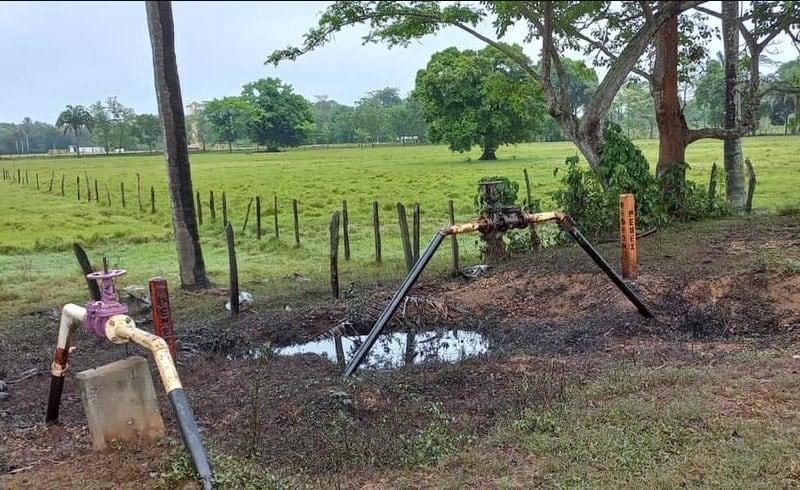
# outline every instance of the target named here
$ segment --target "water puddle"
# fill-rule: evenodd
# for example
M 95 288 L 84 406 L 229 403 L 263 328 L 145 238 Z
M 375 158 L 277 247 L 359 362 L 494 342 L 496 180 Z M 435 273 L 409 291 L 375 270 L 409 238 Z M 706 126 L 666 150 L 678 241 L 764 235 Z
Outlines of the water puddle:
M 408 365 L 434 361 L 451 363 L 460 361 L 468 357 L 484 354 L 489 350 L 489 341 L 477 332 L 462 330 L 449 330 L 447 331 L 428 331 L 413 333 L 398 332 L 381 335 L 371 350 L 362 366 L 379 369 L 390 369 Z M 325 357 L 333 362 L 348 363 L 362 343 L 366 339 L 366 335 L 347 336 L 318 340 L 275 349 L 276 355 L 287 356 L 305 354 L 315 354 Z M 261 352 L 251 352 L 251 357 L 260 357 Z M 339 353 L 337 357 L 337 347 L 339 347 Z M 340 341 L 341 347 L 337 346 Z

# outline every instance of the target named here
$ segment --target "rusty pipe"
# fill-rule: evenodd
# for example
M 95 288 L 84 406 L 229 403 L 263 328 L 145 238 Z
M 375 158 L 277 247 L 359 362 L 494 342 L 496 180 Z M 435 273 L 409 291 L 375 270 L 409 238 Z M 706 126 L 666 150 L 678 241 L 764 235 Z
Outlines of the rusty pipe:
M 51 365 L 51 381 L 46 414 L 46 423 L 51 424 L 57 423 L 59 415 L 65 377 L 68 369 L 68 362 L 71 340 L 78 326 L 84 319 L 86 315 L 86 308 L 73 304 L 66 304 L 63 308 L 58 333 L 58 339 L 53 361 Z
M 183 389 L 168 346 L 164 339 L 136 327 L 134 322 L 128 315 L 115 315 L 108 320 L 105 330 L 106 338 L 115 343 L 120 344 L 132 341 L 151 351 L 165 389 L 180 427 L 183 439 L 204 489 L 213 489 L 213 476 L 197 425 Z

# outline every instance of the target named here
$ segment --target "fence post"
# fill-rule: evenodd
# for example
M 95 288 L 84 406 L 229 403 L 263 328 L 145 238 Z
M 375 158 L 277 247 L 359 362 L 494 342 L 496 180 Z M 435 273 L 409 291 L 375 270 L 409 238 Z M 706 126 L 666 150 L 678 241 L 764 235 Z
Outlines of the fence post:
M 199 191 L 196 191 L 197 214 L 198 218 L 198 222 L 199 226 L 203 226 L 203 215 L 202 204 Z
M 382 260 L 381 253 L 381 237 L 380 232 L 379 209 L 379 205 L 377 201 L 373 201 L 373 225 L 374 229 L 375 251 L 375 257 L 376 263 L 381 264 Z
M 636 236 L 635 199 L 633 194 L 621 194 L 619 198 L 620 212 L 620 237 L 622 257 L 622 272 L 623 278 L 630 279 L 635 279 L 638 274 L 638 262 Z
M 279 240 L 279 234 L 278 211 L 278 204 L 277 195 L 274 195 L 273 203 L 274 217 L 274 222 L 275 236 L 276 240 Z
M 209 204 L 212 222 L 216 222 L 216 214 L 215 207 L 214 194 L 212 189 L 210 192 L 209 200 Z
M 126 207 L 125 193 L 124 182 L 120 182 L 121 199 L 121 203 L 123 208 L 127 208 Z
M 35 174 L 36 182 L 36 186 L 38 192 L 40 189 L 40 185 L 38 172 L 36 172 Z
M 52 192 L 54 180 L 54 171 L 51 171 L 51 177 L 48 192 Z
M 414 264 L 413 256 L 405 208 L 403 204 L 398 202 L 397 205 L 397 210 L 402 242 L 407 270 L 410 272 Z
M 137 199 L 140 213 L 141 212 L 143 212 L 143 206 L 141 198 L 141 183 L 140 174 L 136 172 L 137 197 Z
M 88 173 L 86 171 L 85 174 L 86 189 L 87 197 L 87 202 L 91 202 L 92 198 L 91 187 L 90 181 L 88 177 Z
M 99 193 L 98 182 L 95 178 L 94 183 L 95 195 L 95 199 L 96 203 L 99 203 Z
M 104 186 L 107 194 L 107 204 L 110 208 L 111 205 L 111 201 L 110 192 L 107 182 Z
M 299 222 L 298 203 L 297 199 L 293 199 L 292 205 L 293 209 L 294 234 L 295 238 L 295 247 L 300 247 L 300 237 Z
M 61 196 L 64 197 L 65 195 L 65 174 L 62 174 L 61 185 Z
M 77 184 L 77 198 L 79 202 L 81 199 L 81 194 L 80 177 L 78 176 L 76 180 Z
M 222 197 L 222 202 L 223 222 L 223 226 L 227 228 L 228 221 L 227 204 L 226 195 L 226 194 L 223 190 Z
M 246 213 L 242 230 L 242 235 L 244 235 L 248 221 L 249 221 L 249 216 L 251 208 L 253 202 L 253 198 L 251 197 L 249 201 L 247 206 Z
M 230 295 L 230 305 L 232 314 L 239 314 L 239 293 L 238 270 L 236 258 L 234 235 L 233 229 L 231 223 L 227 223 L 226 228 L 226 237 L 228 252 L 229 263 L 230 283 L 229 291 Z
M 339 299 L 338 261 L 339 224 L 339 212 L 337 211 L 333 213 L 330 226 L 330 268 L 331 278 L 330 276 L 331 291 L 334 298 Z
M 350 260 L 350 251 L 349 228 L 349 218 L 348 214 L 347 201 L 343 199 L 342 204 L 342 226 L 343 234 L 344 256 L 345 260 Z
M 151 214 L 156 214 L 155 199 L 155 193 L 153 185 L 152 187 L 151 185 L 150 192 L 150 193 Z
M 451 243 L 452 275 L 458 275 L 460 270 L 459 265 L 459 254 L 458 243 L 456 234 L 451 234 Z M 449 222 L 451 226 L 455 225 L 455 221 L 454 206 L 453 200 L 448 200 L 448 208 Z
M 413 207 L 412 216 L 413 240 L 413 257 L 415 262 L 419 259 L 420 249 L 420 235 L 421 231 L 420 226 L 421 226 L 420 219 L 420 207 L 418 203 L 415 203 Z
M 149 280 L 149 287 L 151 302 L 151 307 L 154 329 L 154 333 L 166 341 L 174 362 L 177 362 L 177 357 L 176 338 L 174 330 L 174 323 L 172 319 L 168 288 L 166 280 L 160 277 L 156 277 Z
M 262 232 L 261 225 L 261 201 L 260 196 L 256 196 L 256 223 L 257 239 L 260 240 Z

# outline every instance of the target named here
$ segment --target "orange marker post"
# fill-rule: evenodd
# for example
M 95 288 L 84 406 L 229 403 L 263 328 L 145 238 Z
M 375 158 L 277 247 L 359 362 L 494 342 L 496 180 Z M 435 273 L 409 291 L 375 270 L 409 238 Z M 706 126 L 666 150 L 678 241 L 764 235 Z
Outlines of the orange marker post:
M 619 199 L 620 207 L 620 238 L 621 244 L 622 276 L 626 279 L 634 279 L 638 277 L 638 258 L 636 238 L 636 225 L 635 198 L 633 194 L 622 194 Z

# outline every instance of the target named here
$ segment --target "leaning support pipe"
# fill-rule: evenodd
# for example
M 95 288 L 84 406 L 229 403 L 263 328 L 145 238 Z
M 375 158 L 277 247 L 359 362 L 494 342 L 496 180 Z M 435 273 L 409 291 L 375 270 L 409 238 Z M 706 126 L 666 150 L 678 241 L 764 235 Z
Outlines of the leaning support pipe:
M 583 235 L 570 217 L 565 215 L 563 218 L 558 220 L 560 227 L 570 235 L 592 259 L 600 268 L 635 306 L 641 315 L 647 318 L 652 318 L 652 314 L 639 298 L 628 286 L 624 281 Z
M 408 274 L 398 290 L 393 297 L 378 319 L 364 342 L 357 351 L 345 370 L 344 376 L 348 377 L 356 371 L 363 361 L 373 346 L 384 327 L 398 307 L 400 303 L 417 280 L 422 272 L 433 256 L 447 234 L 446 230 L 439 230 L 421 255 Z
M 196 422 L 184 392 L 167 343 L 160 337 L 137 328 L 133 320 L 128 315 L 115 315 L 109 319 L 105 329 L 106 337 L 113 342 L 119 344 L 131 341 L 144 347 L 151 351 L 166 392 L 169 398 L 180 427 L 184 443 L 189 453 L 204 489 L 213 489 L 213 476 Z

